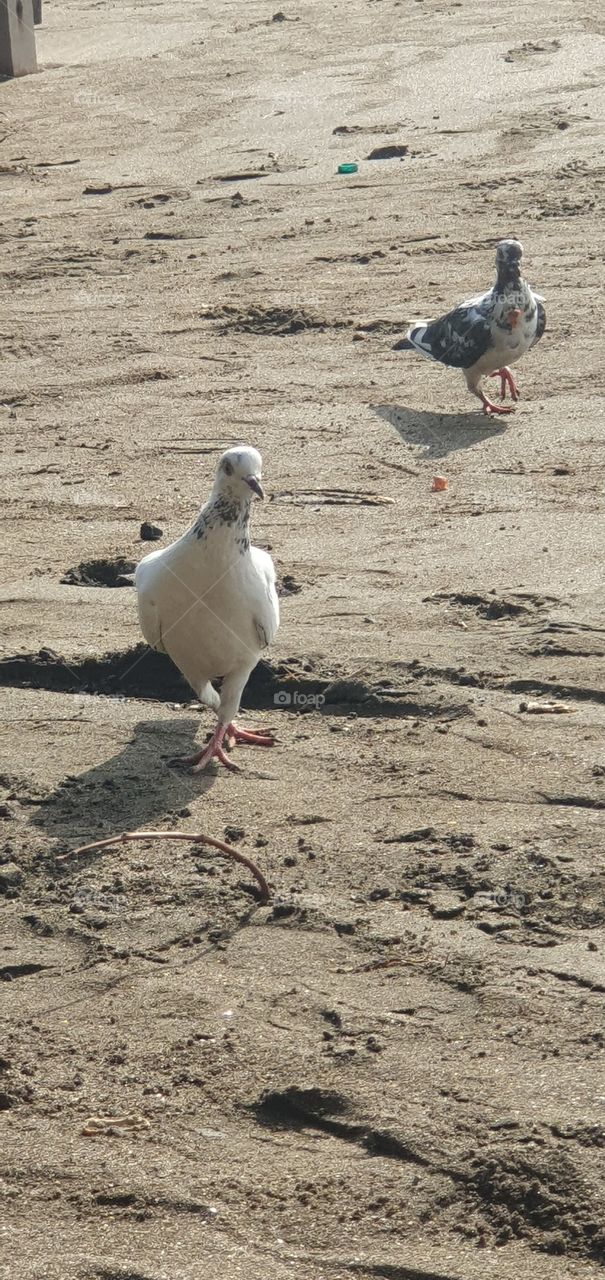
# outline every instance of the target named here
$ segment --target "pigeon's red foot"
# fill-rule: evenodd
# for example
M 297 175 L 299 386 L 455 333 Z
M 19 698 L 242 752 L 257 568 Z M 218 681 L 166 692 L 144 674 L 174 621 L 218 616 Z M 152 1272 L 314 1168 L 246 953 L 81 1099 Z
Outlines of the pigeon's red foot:
M 238 767 L 230 758 L 224 749 L 225 745 L 229 751 L 238 743 L 246 743 L 254 745 L 270 747 L 276 744 L 272 735 L 264 731 L 253 731 L 239 728 L 232 722 L 227 726 L 218 724 L 211 738 L 203 749 L 191 756 L 178 758 L 170 763 L 191 768 L 194 773 L 203 771 L 207 765 L 212 759 L 216 759 L 227 768 L 233 771 L 238 771 Z
M 506 400 L 506 395 L 507 387 L 510 392 L 511 398 L 515 402 L 519 400 L 520 396 L 518 387 L 510 369 L 505 366 L 493 372 L 490 377 L 500 377 L 501 381 L 500 395 L 502 400 Z
M 233 722 L 227 727 L 226 736 L 226 742 L 229 748 L 240 743 L 247 743 L 253 745 L 271 747 L 275 745 L 275 740 L 271 733 L 263 730 L 250 730 L 239 728 Z
M 200 751 L 189 757 L 181 757 L 174 759 L 169 763 L 186 767 L 190 767 L 193 773 L 197 773 L 203 771 L 208 763 L 214 758 L 231 771 L 238 771 L 238 766 L 232 761 L 223 749 L 223 741 L 228 730 L 228 727 L 219 723 L 206 746 Z
M 497 405 L 492 402 L 482 393 L 479 394 L 483 405 L 483 410 L 486 415 L 494 414 L 499 415 L 508 415 L 515 412 L 515 405 Z

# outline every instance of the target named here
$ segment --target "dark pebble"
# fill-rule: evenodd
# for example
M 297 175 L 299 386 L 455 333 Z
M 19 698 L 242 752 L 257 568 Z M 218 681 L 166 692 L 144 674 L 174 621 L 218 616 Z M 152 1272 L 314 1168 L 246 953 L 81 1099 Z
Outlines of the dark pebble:
M 225 826 L 224 831 L 225 839 L 231 842 L 236 842 L 241 840 L 245 837 L 246 833 L 244 828 L 233 826 Z
M 163 530 L 151 523 L 147 522 L 142 522 L 140 529 L 140 539 L 143 541 L 155 541 L 161 539 L 163 535 Z

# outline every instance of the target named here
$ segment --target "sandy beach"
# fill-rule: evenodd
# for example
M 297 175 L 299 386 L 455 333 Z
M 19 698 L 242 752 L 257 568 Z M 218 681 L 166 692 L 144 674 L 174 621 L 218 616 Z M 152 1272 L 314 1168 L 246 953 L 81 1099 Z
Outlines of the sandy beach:
M 596 1 L 378 0 L 152 0 L 44 1 L 36 75 L 0 83 L 0 452 L 2 511 L 0 978 L 0 1278 L 29 1280 L 593 1280 L 604 1262 L 605 698 L 603 267 L 605 20 Z M 142 647 L 131 572 L 143 554 L 180 536 L 207 495 L 220 452 L 242 440 L 262 451 L 266 502 L 253 505 L 253 540 L 272 551 L 281 583 L 281 630 L 244 694 L 244 721 L 276 730 L 274 749 L 236 747 L 239 771 L 191 776 L 168 765 L 213 728 L 174 668 Z M 524 243 L 526 276 L 546 301 L 547 334 L 516 368 L 523 397 L 510 419 L 482 416 L 459 373 L 391 348 L 413 319 L 434 316 L 492 284 L 496 242 L 513 235 Z M 64 857 L 81 844 L 138 828 L 202 832 L 230 842 L 263 870 L 273 895 L 262 905 L 247 869 L 171 839 Z M 140 539 L 143 521 L 162 530 L 154 545 Z

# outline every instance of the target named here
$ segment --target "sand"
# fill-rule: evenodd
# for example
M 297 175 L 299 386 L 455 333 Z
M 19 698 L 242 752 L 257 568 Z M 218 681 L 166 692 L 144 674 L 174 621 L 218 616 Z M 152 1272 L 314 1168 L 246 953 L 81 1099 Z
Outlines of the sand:
M 2 592 L 2 975 L 0 1277 L 23 1280 L 369 1280 L 589 1280 L 603 1264 L 604 722 L 602 290 L 605 21 L 597 4 L 416 0 L 314 0 L 93 4 L 44 2 L 37 76 L 0 84 Z M 174 671 L 141 650 L 130 569 L 152 546 L 139 538 L 143 520 L 162 529 L 161 546 L 184 530 L 207 492 L 219 452 L 242 439 L 262 450 L 267 500 L 253 509 L 254 539 L 273 550 L 282 583 L 282 629 L 245 695 L 244 722 L 276 729 L 274 749 L 237 748 L 241 773 L 189 777 L 166 763 L 212 727 Z M 492 421 L 478 413 L 460 374 L 390 349 L 407 325 L 491 284 L 495 242 L 510 234 L 523 240 L 528 279 L 546 298 L 548 333 L 517 369 L 523 397 L 513 418 Z M 247 871 L 186 843 L 145 843 L 59 860 L 81 843 L 142 826 L 226 837 L 265 871 L 274 896 L 263 906 Z M 408 148 L 390 160 L 366 159 L 375 147 Z M 434 473 L 448 477 L 447 491 L 431 492 Z M 358 174 L 339 177 L 338 164 L 355 161 Z

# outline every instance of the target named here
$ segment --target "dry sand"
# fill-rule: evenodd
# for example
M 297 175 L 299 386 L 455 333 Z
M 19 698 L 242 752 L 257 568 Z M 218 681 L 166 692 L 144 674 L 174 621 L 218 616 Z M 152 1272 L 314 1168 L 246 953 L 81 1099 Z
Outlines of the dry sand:
M 222 2 L 44 3 L 37 77 L 0 84 L 3 568 L 2 761 L 4 827 L 2 975 L 0 1276 L 7 1280 L 369 1280 L 589 1280 L 603 1264 L 604 1026 L 602 811 L 605 806 L 602 339 L 605 23 L 596 1 L 288 0 Z M 272 548 L 285 586 L 281 632 L 246 694 L 249 721 L 277 727 L 274 750 L 238 749 L 242 773 L 187 777 L 165 763 L 211 727 L 169 668 L 141 655 L 133 589 L 61 584 L 84 561 L 139 560 L 143 519 L 176 537 L 205 495 L 220 450 L 243 439 L 261 448 L 270 500 L 254 509 L 255 539 Z M 513 419 L 490 422 L 477 413 L 459 374 L 390 350 L 405 324 L 490 285 L 495 241 L 513 233 L 525 243 L 528 278 L 547 297 L 548 333 L 519 369 L 524 399 Z M 277 897 L 261 907 L 246 872 L 177 842 L 117 849 L 61 863 L 59 856 L 83 841 L 142 825 L 227 836 L 264 868 Z M 87 1119 L 139 1115 L 144 1123 L 86 1136 Z M 278 691 L 327 701 L 298 712 L 272 705 Z M 520 710 L 521 702 L 564 702 L 570 712 L 540 715 Z M 375 146 L 408 146 L 404 159 L 365 160 Z M 447 493 L 430 493 L 433 472 L 448 476 Z M 359 162 L 354 178 L 336 176 L 339 162 Z

